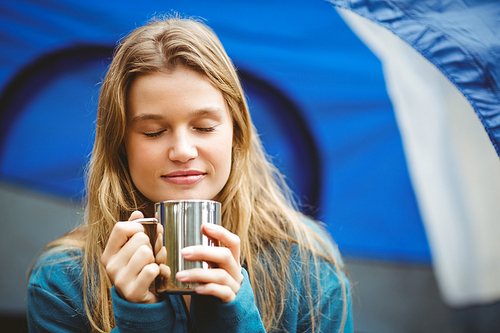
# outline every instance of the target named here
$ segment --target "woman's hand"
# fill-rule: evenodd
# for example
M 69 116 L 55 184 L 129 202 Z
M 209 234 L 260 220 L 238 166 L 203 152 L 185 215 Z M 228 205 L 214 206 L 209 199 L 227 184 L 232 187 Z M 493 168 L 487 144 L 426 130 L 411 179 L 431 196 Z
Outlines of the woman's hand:
M 106 247 L 101 258 L 101 261 L 118 295 L 129 302 L 140 303 L 155 303 L 160 301 L 154 289 L 154 283 L 155 279 L 158 275 L 167 280 L 170 276 L 170 269 L 165 265 L 166 259 L 166 250 L 162 243 L 162 237 L 163 229 L 160 223 L 157 227 L 157 237 L 155 245 L 155 251 L 151 248 L 151 243 L 148 236 L 144 232 L 144 228 L 140 223 L 122 222 L 117 222 L 114 227 L 111 233 Z M 129 221 L 144 217 L 141 212 L 135 211 L 130 216 Z
M 241 286 L 243 279 L 240 262 L 240 240 L 238 236 L 230 232 L 222 226 L 211 224 L 204 224 L 201 229 L 204 235 L 213 240 L 218 241 L 224 245 L 224 247 L 213 247 L 200 245 L 196 246 L 187 247 L 181 250 L 182 255 L 186 260 L 201 261 L 205 261 L 210 263 L 211 269 L 206 269 L 198 268 L 181 271 L 176 274 L 176 278 L 180 281 L 185 282 L 195 282 L 204 283 L 195 288 L 196 293 L 202 295 L 211 295 L 219 298 L 225 303 L 233 301 Z

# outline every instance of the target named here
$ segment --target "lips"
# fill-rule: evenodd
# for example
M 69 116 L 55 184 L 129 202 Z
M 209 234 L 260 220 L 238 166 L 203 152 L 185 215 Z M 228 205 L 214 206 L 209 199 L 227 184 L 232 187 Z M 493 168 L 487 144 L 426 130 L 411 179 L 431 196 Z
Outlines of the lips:
M 193 185 L 197 183 L 203 179 L 207 175 L 204 172 L 196 170 L 177 170 L 179 171 L 174 171 L 162 176 L 162 178 L 172 184 L 179 185 Z

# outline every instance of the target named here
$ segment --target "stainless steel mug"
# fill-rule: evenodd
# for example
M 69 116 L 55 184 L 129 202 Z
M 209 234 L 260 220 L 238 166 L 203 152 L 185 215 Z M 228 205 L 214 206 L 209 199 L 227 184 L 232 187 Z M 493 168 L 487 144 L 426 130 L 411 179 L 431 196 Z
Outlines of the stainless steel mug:
M 166 264 L 170 267 L 171 273 L 170 279 L 164 287 L 168 293 L 176 293 L 187 294 L 194 293 L 194 288 L 200 283 L 184 283 L 176 279 L 176 273 L 183 270 L 195 268 L 203 268 L 208 269 L 208 264 L 205 262 L 184 260 L 181 254 L 181 249 L 189 246 L 200 245 L 215 246 L 213 242 L 201 233 L 201 226 L 205 223 L 221 224 L 221 203 L 210 200 L 173 200 L 169 201 L 159 202 L 155 204 L 155 209 L 158 220 L 164 226 L 164 242 L 167 252 L 167 260 Z
M 157 237 L 157 226 L 160 222 L 155 218 L 142 218 L 138 219 L 132 221 L 134 222 L 140 223 L 142 224 L 144 228 L 144 232 L 149 238 L 152 249 L 154 250 Z M 162 279 L 159 275 L 155 280 L 155 289 L 159 291 L 162 287 Z
M 143 225 L 144 229 L 144 233 L 149 237 L 151 246 L 153 250 L 154 250 L 157 237 L 157 224 L 160 222 L 155 218 L 141 218 L 139 219 L 133 220 L 133 222 L 141 223 Z

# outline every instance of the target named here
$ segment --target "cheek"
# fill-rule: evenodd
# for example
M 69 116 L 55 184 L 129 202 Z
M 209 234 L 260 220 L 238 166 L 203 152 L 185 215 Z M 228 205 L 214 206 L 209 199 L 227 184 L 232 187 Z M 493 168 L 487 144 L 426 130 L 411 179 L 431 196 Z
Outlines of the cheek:
M 219 175 L 219 181 L 221 181 L 221 178 L 227 174 L 231 168 L 232 156 L 232 137 L 227 135 L 218 137 L 213 140 L 207 141 L 204 147 L 204 151 L 209 155 L 204 155 L 209 158 L 209 163 L 213 165 Z
M 223 171 L 225 179 L 224 182 L 226 182 L 229 177 L 230 172 L 232 163 L 232 153 L 233 147 L 232 140 L 230 140 L 225 142 L 225 143 L 220 145 L 221 149 L 218 155 L 220 160 L 219 162 L 221 165 L 221 169 L 225 171 Z
M 155 165 L 154 161 L 156 160 L 158 152 L 154 149 L 148 145 L 141 144 L 137 142 L 131 142 L 131 144 L 126 145 L 126 150 L 129 167 L 129 171 L 132 176 L 136 175 L 140 175 L 144 173 L 153 168 Z

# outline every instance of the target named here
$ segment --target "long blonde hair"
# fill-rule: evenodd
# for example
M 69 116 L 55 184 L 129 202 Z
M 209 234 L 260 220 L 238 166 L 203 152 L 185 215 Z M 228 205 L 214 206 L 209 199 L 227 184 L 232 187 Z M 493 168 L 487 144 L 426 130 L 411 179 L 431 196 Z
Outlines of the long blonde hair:
M 204 24 L 195 20 L 172 17 L 154 21 L 133 31 L 119 44 L 102 86 L 98 110 L 95 144 L 88 172 L 86 222 L 82 228 L 85 235 L 83 265 L 84 289 L 84 300 L 87 314 L 95 331 L 109 331 L 115 326 L 110 295 L 111 283 L 100 261 L 101 256 L 115 222 L 127 219 L 132 211 L 139 209 L 151 217 L 153 204 L 137 191 L 130 177 L 124 152 L 124 139 L 126 127 L 126 98 L 128 89 L 136 75 L 170 70 L 178 66 L 185 66 L 207 77 L 222 93 L 230 111 L 234 130 L 234 145 L 232 153 L 232 168 L 226 185 L 215 199 L 222 203 L 222 225 L 241 238 L 241 261 L 246 265 L 254 292 L 259 303 L 262 319 L 266 330 L 271 331 L 277 328 L 285 307 L 285 298 L 291 286 L 291 272 L 287 261 L 293 244 L 298 244 L 303 261 L 313 252 L 313 263 L 320 256 L 333 264 L 341 280 L 344 301 L 342 329 L 346 318 L 346 290 L 337 261 L 320 237 L 302 222 L 285 182 L 272 163 L 268 162 L 261 143 L 252 124 L 244 94 L 236 70 L 215 33 Z M 309 296 L 309 307 L 314 331 L 319 313 L 315 313 L 313 301 Z M 306 284 L 312 284 L 306 274 Z M 319 286 L 319 276 L 315 282 Z

